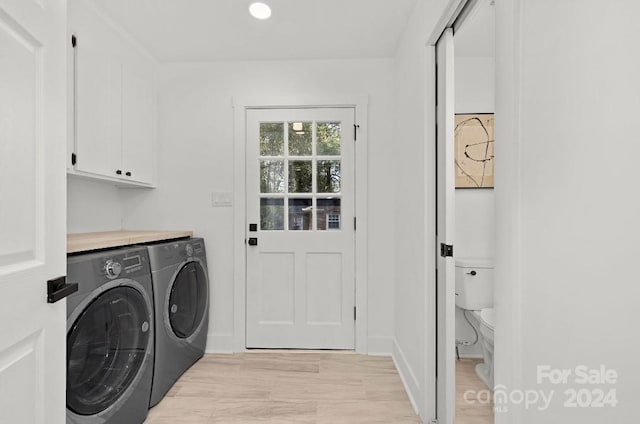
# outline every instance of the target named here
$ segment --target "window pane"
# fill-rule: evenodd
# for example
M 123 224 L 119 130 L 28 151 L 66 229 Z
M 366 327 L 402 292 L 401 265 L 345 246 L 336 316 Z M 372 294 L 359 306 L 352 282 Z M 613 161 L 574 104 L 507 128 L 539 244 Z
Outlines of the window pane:
M 312 220 L 312 199 L 289 199 L 289 230 L 311 230 Z
M 260 163 L 260 193 L 284 193 L 284 160 L 262 160 Z
M 284 123 L 260 123 L 260 156 L 280 156 L 284 154 Z
M 308 193 L 312 191 L 312 161 L 289 161 L 289 193 Z
M 293 156 L 308 156 L 312 154 L 312 122 L 293 122 L 288 125 L 289 149 L 289 154 Z
M 340 155 L 341 151 L 341 126 L 340 122 L 329 122 L 325 123 L 317 123 L 317 155 Z
M 318 161 L 317 166 L 317 193 L 339 193 L 341 189 L 341 162 L 338 160 L 333 160 L 331 161 Z
M 284 230 L 284 199 L 266 198 L 262 198 L 260 201 L 260 229 L 265 231 L 274 230 Z
M 341 230 L 341 199 L 317 199 L 317 231 L 332 230 Z

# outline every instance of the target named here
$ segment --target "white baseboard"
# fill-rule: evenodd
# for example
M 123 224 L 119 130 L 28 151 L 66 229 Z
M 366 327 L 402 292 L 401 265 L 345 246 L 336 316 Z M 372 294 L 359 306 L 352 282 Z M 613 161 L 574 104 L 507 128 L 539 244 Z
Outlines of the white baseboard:
M 209 333 L 207 338 L 206 353 L 233 353 L 237 351 L 234 347 L 233 333 Z M 382 337 L 369 337 L 367 340 L 368 355 L 375 356 L 393 356 L 394 342 L 393 338 Z
M 394 341 L 392 338 L 384 337 L 369 337 L 367 340 L 367 354 L 373 356 L 392 356 L 393 350 Z
M 234 352 L 233 344 L 234 338 L 232 333 L 209 333 L 207 338 L 207 342 L 205 352 L 208 353 L 222 353 L 229 354 Z
M 413 408 L 416 414 L 419 415 L 420 411 L 416 399 L 420 398 L 420 385 L 405 356 L 402 350 L 395 339 L 393 341 L 393 351 L 392 358 L 399 374 Z
M 482 351 L 481 347 L 477 344 L 477 345 L 470 346 L 466 346 L 460 345 L 458 349 L 461 357 L 482 357 Z
M 483 355 L 480 353 L 472 353 L 474 352 L 468 353 L 460 352 L 460 358 L 463 359 L 483 359 Z

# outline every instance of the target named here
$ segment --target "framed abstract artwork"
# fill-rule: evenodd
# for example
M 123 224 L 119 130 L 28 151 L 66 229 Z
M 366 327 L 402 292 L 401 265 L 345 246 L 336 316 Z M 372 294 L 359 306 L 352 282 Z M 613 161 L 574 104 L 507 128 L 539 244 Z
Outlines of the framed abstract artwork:
M 494 188 L 494 114 L 455 114 L 455 174 L 456 188 Z

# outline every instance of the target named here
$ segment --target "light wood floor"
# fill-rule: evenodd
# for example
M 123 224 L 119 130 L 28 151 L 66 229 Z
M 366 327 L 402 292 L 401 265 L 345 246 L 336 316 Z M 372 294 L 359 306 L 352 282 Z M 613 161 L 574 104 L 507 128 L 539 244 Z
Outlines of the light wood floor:
M 487 388 L 483 381 L 478 377 L 475 371 L 475 365 L 483 361 L 480 359 L 462 359 L 456 361 L 456 424 L 494 424 L 494 419 L 493 404 L 478 403 L 478 398 L 481 402 L 486 400 Z M 476 404 L 465 401 L 465 393 L 470 390 L 480 394 L 480 397 L 467 394 L 467 399 L 471 399 L 476 400 Z
M 373 424 L 392 424 L 421 423 L 410 403 L 398 374 L 391 359 L 387 357 L 374 357 L 347 353 L 270 351 L 245 353 L 230 355 L 207 355 L 187 371 L 160 403 L 150 411 L 145 424 L 260 423 Z

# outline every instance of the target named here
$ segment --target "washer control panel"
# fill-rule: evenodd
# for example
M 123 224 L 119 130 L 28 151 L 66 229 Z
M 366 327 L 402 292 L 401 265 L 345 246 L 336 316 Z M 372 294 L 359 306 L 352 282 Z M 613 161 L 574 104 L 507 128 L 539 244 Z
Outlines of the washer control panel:
M 104 268 L 104 272 L 107 278 L 112 279 L 114 279 L 118 277 L 122 271 L 122 265 L 118 262 L 110 259 L 105 263 Z

